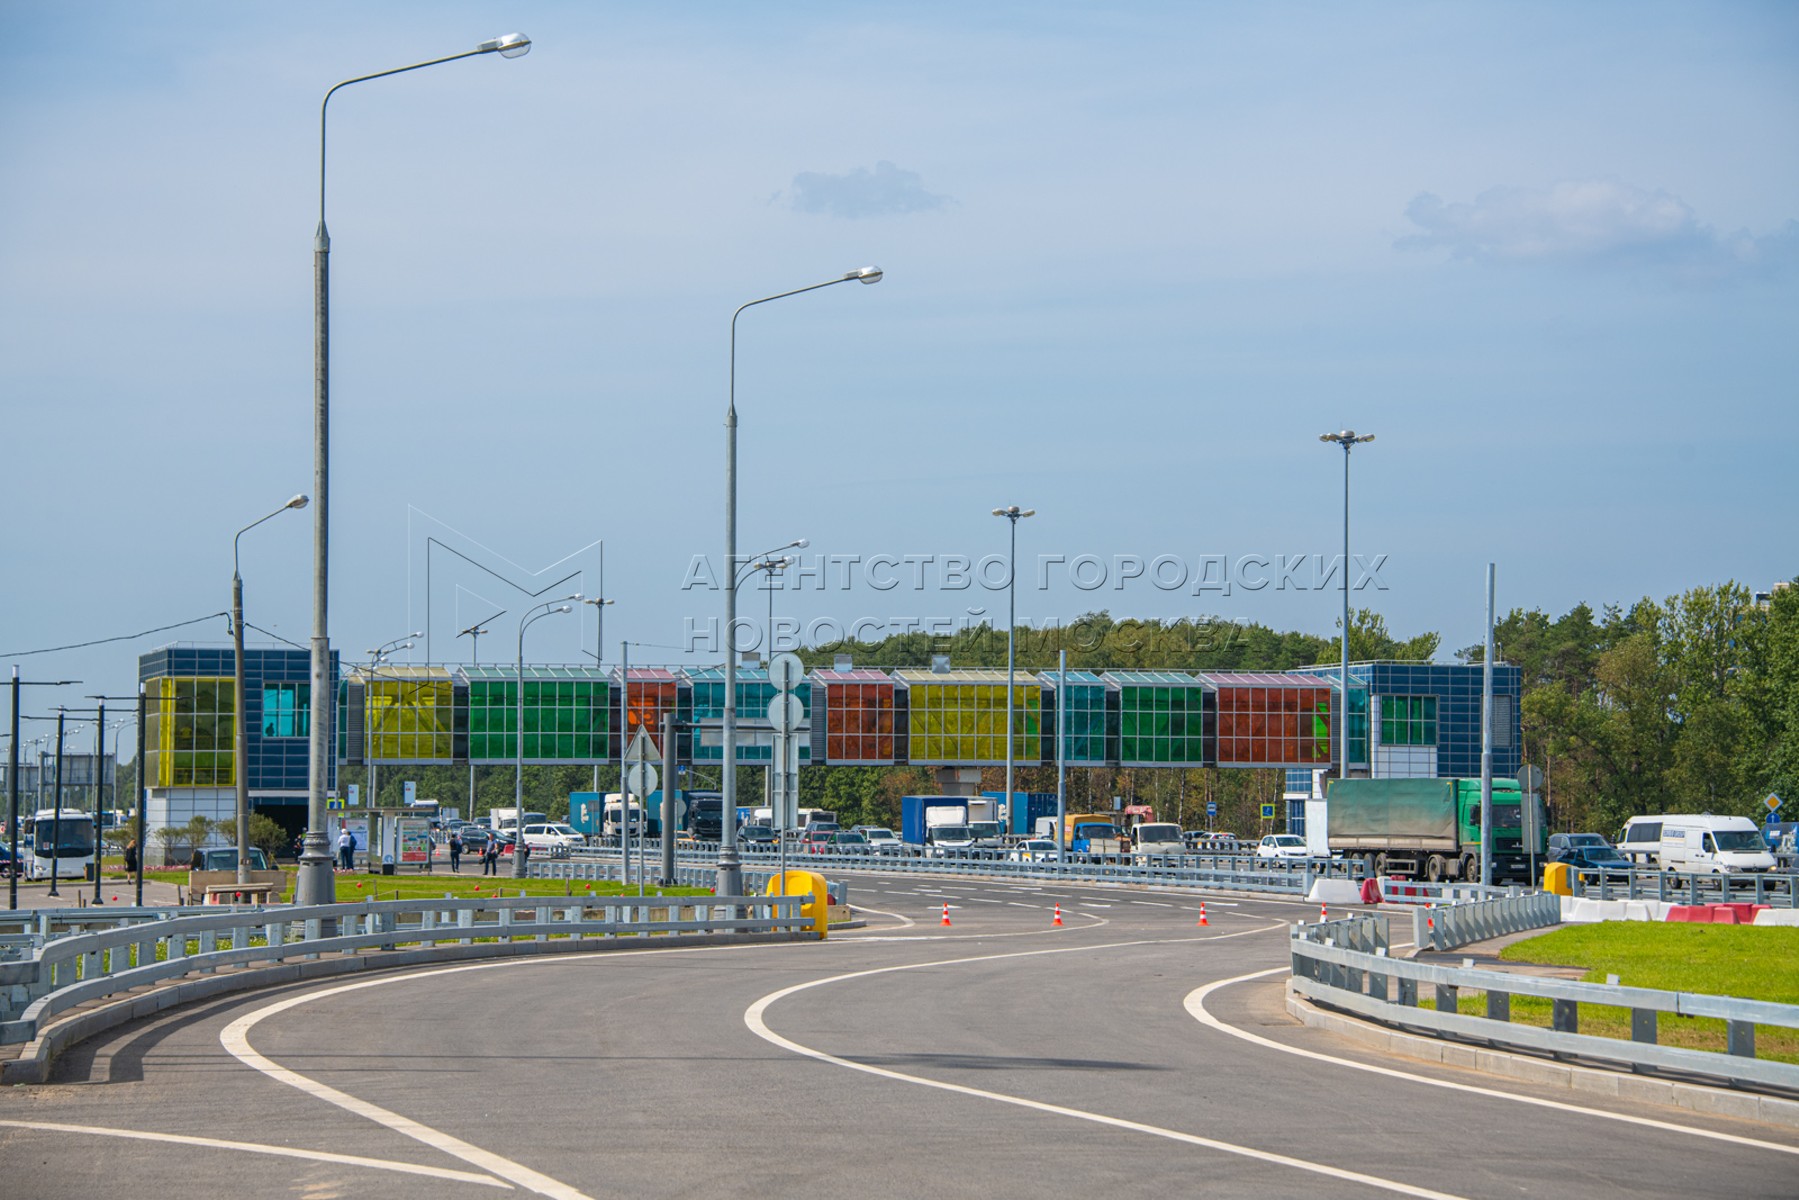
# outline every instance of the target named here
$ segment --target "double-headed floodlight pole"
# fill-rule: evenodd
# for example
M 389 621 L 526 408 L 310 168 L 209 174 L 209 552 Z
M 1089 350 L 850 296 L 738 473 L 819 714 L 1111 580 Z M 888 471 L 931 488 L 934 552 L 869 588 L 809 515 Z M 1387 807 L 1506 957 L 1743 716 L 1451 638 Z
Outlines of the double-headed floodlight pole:
M 585 597 L 578 593 L 562 599 L 546 602 L 529 611 L 520 622 L 516 663 L 515 730 L 515 827 L 512 869 L 512 878 L 525 877 L 525 827 L 522 788 L 523 750 L 524 742 L 523 695 L 524 687 L 523 664 L 523 648 L 525 631 L 537 620 L 548 615 L 572 612 L 574 602 L 582 602 Z
M 249 819 L 247 723 L 248 710 L 244 640 L 243 592 L 240 568 L 239 543 L 245 533 L 285 511 L 305 508 L 310 501 L 305 494 L 297 494 L 280 507 L 239 530 L 234 537 L 231 625 L 233 631 L 235 699 L 234 728 L 234 768 L 236 799 L 236 845 L 237 855 L 236 882 L 241 888 L 250 882 L 247 852 Z
M 469 51 L 341 81 L 326 92 L 320 109 L 319 212 L 314 251 L 315 315 L 315 501 L 313 595 L 313 623 L 310 652 L 308 828 L 304 837 L 295 897 L 298 904 L 321 904 L 335 901 L 335 880 L 326 833 L 326 781 L 329 776 L 332 705 L 329 646 L 327 630 L 329 500 L 329 238 L 326 222 L 326 145 L 328 103 L 334 94 L 343 87 L 492 52 L 511 59 L 527 53 L 532 43 L 524 35 L 515 33 L 484 41 Z
M 880 268 L 871 266 L 845 273 L 839 278 L 750 301 L 736 308 L 730 323 L 729 390 L 725 423 L 727 450 L 725 473 L 725 606 L 723 634 L 725 665 L 722 753 L 721 810 L 722 840 L 717 862 L 717 894 L 734 896 L 742 894 L 742 880 L 736 832 L 736 651 L 734 643 L 738 564 L 736 546 L 737 494 L 737 412 L 735 406 L 735 350 L 737 319 L 747 308 L 851 281 L 874 285 L 884 276 Z
M 1008 621 L 1008 659 L 1005 800 L 1008 824 L 1010 823 L 1014 783 L 1014 719 L 1016 596 L 1016 534 L 1018 521 L 1035 515 L 1035 509 L 1022 509 L 1016 505 L 994 508 L 991 515 L 1008 519 L 1010 538 L 1008 561 L 1009 616 Z
M 1344 453 L 1343 576 L 1342 638 L 1341 647 L 1340 688 L 1341 719 L 1339 725 L 1340 748 L 1339 779 L 1347 779 L 1349 775 L 1349 741 L 1350 698 L 1348 677 L 1349 661 L 1351 563 L 1349 553 L 1349 467 L 1350 453 L 1354 445 L 1375 441 L 1375 435 L 1358 435 L 1352 430 L 1344 430 L 1319 436 L 1321 442 L 1340 444 Z
M 799 560 L 793 555 L 785 555 L 778 559 L 773 556 L 789 549 L 809 547 L 809 539 L 802 537 L 753 556 L 744 562 L 738 577 L 739 584 L 753 574 L 760 573 L 766 575 L 766 589 L 768 593 L 767 640 L 765 658 L 772 657 L 775 652 L 772 624 L 773 616 L 774 590 L 773 578 L 776 573 L 783 572 Z

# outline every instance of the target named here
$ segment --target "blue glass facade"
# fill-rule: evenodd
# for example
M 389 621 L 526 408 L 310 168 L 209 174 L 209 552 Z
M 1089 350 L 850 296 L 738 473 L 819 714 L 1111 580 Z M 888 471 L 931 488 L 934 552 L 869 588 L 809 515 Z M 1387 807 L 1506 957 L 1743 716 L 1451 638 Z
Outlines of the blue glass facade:
M 1377 661 L 1350 664 L 1352 698 L 1364 694 L 1381 707 L 1381 724 L 1388 732 L 1403 728 L 1406 741 L 1397 745 L 1381 743 L 1381 751 L 1427 749 L 1435 751 L 1434 775 L 1440 778 L 1473 778 L 1481 774 L 1481 702 L 1483 667 L 1479 664 L 1450 664 Z M 1515 776 L 1521 765 L 1520 724 L 1521 669 L 1513 664 L 1493 664 L 1494 717 L 1493 726 L 1493 770 L 1495 777 Z M 1381 727 L 1370 730 L 1368 711 L 1364 709 L 1359 724 L 1353 719 L 1357 706 L 1352 705 L 1351 766 L 1369 763 L 1369 732 L 1379 735 Z M 1296 670 L 1336 678 L 1336 664 L 1321 664 Z M 1374 774 L 1382 773 L 1377 761 Z
M 303 798 L 308 788 L 308 745 L 310 694 L 310 653 L 307 649 L 245 648 L 245 696 L 238 708 L 247 730 L 247 780 L 252 793 L 285 793 Z M 160 648 L 139 656 L 139 679 L 144 682 L 163 679 L 212 678 L 230 680 L 235 672 L 232 648 L 176 645 Z M 328 789 L 336 786 L 336 755 L 328 755 Z M 338 660 L 334 651 L 331 666 L 334 692 Z M 152 688 L 151 703 L 155 707 L 157 693 Z M 153 744 L 148 750 L 154 755 L 159 751 Z

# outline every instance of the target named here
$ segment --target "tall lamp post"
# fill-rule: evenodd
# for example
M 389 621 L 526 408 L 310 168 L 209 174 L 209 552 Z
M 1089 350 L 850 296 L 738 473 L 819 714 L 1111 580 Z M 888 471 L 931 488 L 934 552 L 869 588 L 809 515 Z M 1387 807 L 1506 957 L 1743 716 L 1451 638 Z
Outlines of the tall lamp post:
M 525 827 L 522 794 L 522 777 L 524 734 L 523 709 L 523 647 L 525 631 L 538 619 L 552 614 L 572 612 L 573 604 L 565 601 L 578 602 L 584 598 L 576 594 L 561 601 L 546 602 L 529 611 L 521 621 L 519 629 L 516 673 L 515 718 L 515 828 L 512 870 L 512 878 L 523 878 L 525 874 Z
M 1347 779 L 1349 774 L 1349 740 L 1350 696 L 1348 680 L 1350 620 L 1349 491 L 1349 469 L 1350 453 L 1354 445 L 1375 441 L 1375 434 L 1357 435 L 1352 429 L 1320 435 L 1320 442 L 1340 444 L 1344 453 L 1343 585 L 1340 685 L 1342 713 L 1340 737 L 1339 779 Z
M 747 302 L 734 311 L 730 325 L 729 387 L 726 417 L 725 606 L 723 635 L 725 658 L 725 693 L 722 720 L 721 844 L 717 868 L 717 894 L 739 896 L 743 887 L 737 845 L 735 813 L 736 721 L 736 652 L 734 644 L 738 566 L 736 548 L 737 493 L 737 414 L 735 406 L 735 344 L 738 317 L 750 307 L 851 281 L 874 285 L 884 276 L 881 268 L 870 266 L 844 273 L 841 277 Z
M 798 562 L 794 556 L 786 555 L 778 559 L 773 556 L 789 549 L 809 547 L 809 538 L 802 537 L 753 556 L 744 564 L 739 576 L 739 582 L 753 574 L 761 573 L 766 576 L 766 589 L 768 593 L 768 613 L 765 631 L 767 644 L 765 658 L 770 657 L 774 654 L 772 619 L 774 596 L 773 576 Z
M 295 897 L 297 904 L 329 904 L 335 900 L 335 881 L 326 833 L 325 785 L 328 774 L 331 711 L 329 642 L 327 636 L 329 473 L 329 237 L 325 218 L 327 111 L 332 94 L 347 86 L 492 52 L 511 59 L 527 53 L 532 42 L 522 34 L 514 33 L 480 43 L 473 50 L 345 80 L 327 90 L 320 109 L 319 215 L 314 248 L 315 322 L 315 522 L 314 526 L 313 621 L 310 649 L 309 762 L 308 828 L 303 843 Z
M 20 827 L 18 777 L 20 761 L 21 688 L 25 686 L 67 686 L 80 681 L 22 681 L 17 664 L 12 667 L 10 692 L 11 706 L 11 733 L 8 770 L 9 816 L 7 831 L 10 842 L 12 872 L 9 878 L 9 909 L 18 909 L 18 882 L 23 866 L 20 856 Z M 40 807 L 43 784 L 43 754 L 39 751 L 36 783 L 38 795 L 34 808 Z M 43 739 L 31 739 L 34 746 Z
M 597 668 L 603 665 L 603 624 L 605 607 L 613 605 L 616 601 L 600 596 L 584 599 L 583 603 L 594 606 L 596 611 L 596 647 L 594 654 Z M 600 784 L 599 778 L 600 762 L 596 759 L 593 766 L 593 788 L 597 796 Z M 601 818 L 603 823 L 604 806 L 602 802 L 601 807 Z M 603 587 L 603 573 L 601 587 Z
M 992 515 L 1008 519 L 1009 524 L 1010 544 L 1008 559 L 1009 614 L 1008 621 L 1008 659 L 1005 802 L 1009 822 L 1013 801 L 1014 775 L 1014 746 L 1015 734 L 1014 721 L 1016 596 L 1016 533 L 1018 520 L 1035 516 L 1035 509 L 1022 509 L 1016 505 L 992 509 Z
M 236 784 L 236 848 L 237 854 L 236 883 L 241 887 L 250 883 L 247 853 L 249 820 L 246 675 L 244 657 L 243 594 L 240 568 L 239 544 L 244 533 L 286 511 L 304 508 L 310 502 L 305 494 L 297 494 L 280 507 L 239 530 L 233 540 L 232 624 L 234 653 L 235 709 L 234 720 L 234 773 Z

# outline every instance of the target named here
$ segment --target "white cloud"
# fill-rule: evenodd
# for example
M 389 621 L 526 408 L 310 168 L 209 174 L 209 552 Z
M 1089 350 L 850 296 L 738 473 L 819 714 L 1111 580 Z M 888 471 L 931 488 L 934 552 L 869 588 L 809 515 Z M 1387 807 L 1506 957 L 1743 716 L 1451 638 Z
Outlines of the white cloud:
M 1445 250 L 1458 259 L 1497 262 L 1595 263 L 1669 268 L 1689 277 L 1782 272 L 1793 265 L 1799 245 L 1799 223 L 1789 221 L 1782 229 L 1759 237 L 1744 231 L 1724 235 L 1700 220 L 1689 204 L 1662 190 L 1647 190 L 1617 180 L 1568 180 L 1543 189 L 1497 186 L 1481 193 L 1471 202 L 1449 203 L 1430 193 L 1418 194 L 1405 213 L 1422 232 L 1397 240 L 1400 249 Z
M 803 172 L 795 176 L 788 197 L 790 206 L 797 212 L 822 214 L 849 219 L 926 211 L 943 208 L 950 198 L 925 190 L 920 173 L 903 169 L 888 161 L 880 161 L 873 170 L 858 168 L 843 174 Z

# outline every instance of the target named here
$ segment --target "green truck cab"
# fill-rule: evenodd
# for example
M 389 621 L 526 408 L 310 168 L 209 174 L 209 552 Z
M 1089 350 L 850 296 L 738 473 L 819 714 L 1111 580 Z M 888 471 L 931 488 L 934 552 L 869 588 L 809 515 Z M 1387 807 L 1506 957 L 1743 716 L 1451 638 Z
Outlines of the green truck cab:
M 1363 858 L 1371 874 L 1401 874 L 1436 882 L 1451 880 L 1477 881 L 1480 877 L 1481 787 L 1480 779 L 1351 779 L 1331 782 L 1327 792 L 1328 845 L 1331 853 Z M 1531 848 L 1525 844 L 1522 799 L 1516 780 L 1495 778 L 1491 783 L 1493 878 L 1529 879 Z M 1534 853 L 1541 858 L 1546 853 L 1546 831 L 1541 820 L 1534 822 Z

